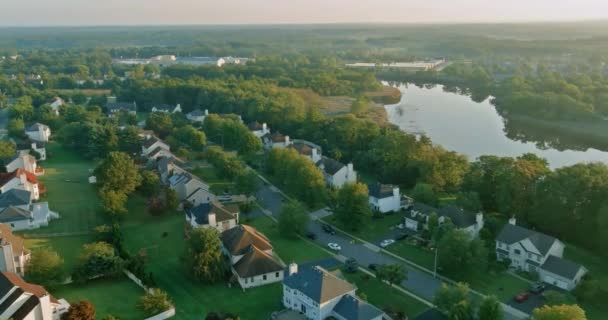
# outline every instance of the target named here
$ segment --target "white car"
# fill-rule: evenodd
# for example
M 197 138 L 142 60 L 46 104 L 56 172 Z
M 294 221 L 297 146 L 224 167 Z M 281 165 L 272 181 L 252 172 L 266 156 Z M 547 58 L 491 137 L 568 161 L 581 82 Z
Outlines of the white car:
M 405 227 L 406 226 L 402 223 L 403 224 L 398 224 L 397 227 L 399 229 L 404 229 Z
M 388 240 L 383 240 L 380 244 L 381 247 L 384 248 L 396 242 L 394 241 L 396 240 L 390 239 L 386 239 Z
M 335 243 L 328 243 L 328 247 L 333 250 L 337 251 L 341 250 L 341 246 L 339 244 Z

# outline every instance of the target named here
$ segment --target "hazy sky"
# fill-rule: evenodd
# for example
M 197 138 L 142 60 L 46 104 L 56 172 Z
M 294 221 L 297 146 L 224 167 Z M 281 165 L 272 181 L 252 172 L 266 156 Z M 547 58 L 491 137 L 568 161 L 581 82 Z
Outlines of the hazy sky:
M 437 22 L 482 22 L 580 20 L 608 18 L 608 0 L 0 0 L 0 25 L 102 25 L 173 24 L 234 24 L 265 23 L 332 23 L 355 22 L 396 22 L 400 23 Z

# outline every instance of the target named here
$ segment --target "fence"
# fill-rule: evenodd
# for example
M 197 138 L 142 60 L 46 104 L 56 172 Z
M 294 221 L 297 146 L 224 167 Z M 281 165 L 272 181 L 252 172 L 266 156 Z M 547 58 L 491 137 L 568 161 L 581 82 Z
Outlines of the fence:
M 175 316 L 176 312 L 174 307 L 151 317 L 144 319 L 145 320 L 162 320 L 170 318 L 174 316 Z M 151 292 L 152 288 L 149 288 L 143 284 L 143 282 L 132 273 L 125 269 L 123 271 L 127 277 L 131 280 L 137 285 L 143 289 L 147 292 Z

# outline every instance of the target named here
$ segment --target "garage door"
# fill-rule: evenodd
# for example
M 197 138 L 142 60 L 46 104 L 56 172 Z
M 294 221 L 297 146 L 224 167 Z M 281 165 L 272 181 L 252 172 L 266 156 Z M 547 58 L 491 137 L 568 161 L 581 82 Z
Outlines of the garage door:
M 555 278 L 551 276 L 545 275 L 544 279 L 544 283 L 545 282 L 563 289 L 567 290 L 568 285 L 567 284 L 566 282 Z

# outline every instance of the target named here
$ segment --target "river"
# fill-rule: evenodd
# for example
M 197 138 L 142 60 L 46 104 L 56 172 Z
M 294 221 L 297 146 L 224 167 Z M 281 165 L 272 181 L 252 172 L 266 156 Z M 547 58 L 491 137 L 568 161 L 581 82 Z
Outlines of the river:
M 415 134 L 423 134 L 430 138 L 434 143 L 442 146 L 447 149 L 467 155 L 472 161 L 482 155 L 491 155 L 515 157 L 527 153 L 533 153 L 548 160 L 551 167 L 556 168 L 582 162 L 600 161 L 608 164 L 608 152 L 586 146 L 584 140 L 573 144 L 573 139 L 556 138 L 553 134 L 537 128 L 531 128 L 537 135 L 522 138 L 521 132 L 510 133 L 505 130 L 505 122 L 503 118 L 491 103 L 489 98 L 481 102 L 475 102 L 467 95 L 446 91 L 442 85 L 428 85 L 421 88 L 411 84 L 402 84 L 397 86 L 403 95 L 399 103 L 385 106 L 390 123 L 397 125 L 403 131 Z M 545 132 L 547 136 L 543 138 L 538 138 L 538 131 Z M 552 142 L 556 141 L 569 140 L 568 144 Z M 514 135 L 518 140 L 511 139 Z

